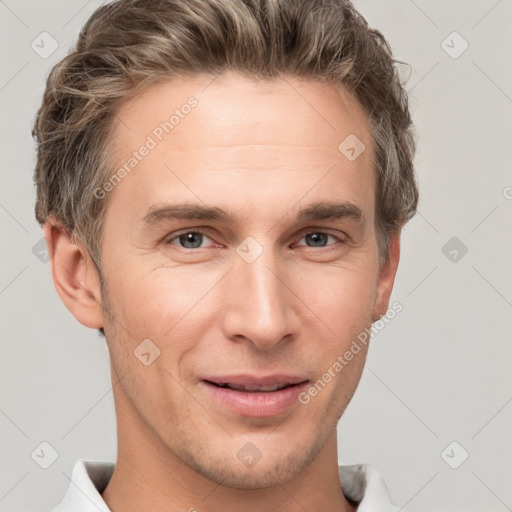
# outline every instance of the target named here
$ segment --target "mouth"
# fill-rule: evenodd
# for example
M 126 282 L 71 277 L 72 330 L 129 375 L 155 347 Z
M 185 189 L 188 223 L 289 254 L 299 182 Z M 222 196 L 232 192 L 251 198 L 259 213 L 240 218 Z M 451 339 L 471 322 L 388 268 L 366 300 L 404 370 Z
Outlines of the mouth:
M 298 396 L 308 384 L 309 380 L 302 377 L 278 375 L 259 378 L 245 375 L 226 377 L 211 377 L 203 379 L 201 383 L 205 388 L 216 405 L 234 414 L 251 417 L 265 417 L 274 416 L 284 412 L 297 403 Z
M 265 386 L 253 386 L 240 384 L 226 383 L 217 383 L 209 381 L 205 381 L 218 387 L 223 388 L 239 391 L 254 392 L 271 392 L 276 391 L 290 387 L 298 385 L 299 384 L 277 383 L 273 385 Z

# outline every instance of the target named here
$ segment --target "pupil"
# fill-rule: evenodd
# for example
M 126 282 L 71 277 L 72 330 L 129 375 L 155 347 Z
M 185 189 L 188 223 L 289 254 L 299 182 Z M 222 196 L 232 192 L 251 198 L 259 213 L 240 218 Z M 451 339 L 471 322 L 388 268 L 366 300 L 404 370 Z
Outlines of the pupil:
M 328 235 L 324 233 L 314 233 L 306 235 L 306 238 L 308 238 L 313 241 L 313 245 L 316 246 L 324 246 L 327 241 L 327 237 Z
M 190 232 L 191 233 L 187 233 L 180 236 L 180 243 L 186 247 L 184 248 L 197 248 L 201 246 L 202 239 L 202 235 L 203 234 Z M 191 242 L 191 246 L 187 246 L 187 242 Z M 197 237 L 195 243 L 194 241 L 194 237 Z

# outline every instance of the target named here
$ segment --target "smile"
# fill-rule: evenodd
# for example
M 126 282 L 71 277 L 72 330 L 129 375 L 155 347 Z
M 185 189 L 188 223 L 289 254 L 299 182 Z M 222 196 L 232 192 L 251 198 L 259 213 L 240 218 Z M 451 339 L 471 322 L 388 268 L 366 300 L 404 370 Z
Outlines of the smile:
M 203 379 L 201 382 L 209 396 L 216 405 L 235 414 L 250 417 L 270 417 L 283 413 L 297 403 L 299 394 L 303 391 L 310 381 L 300 377 L 272 376 L 261 378 L 246 376 L 230 377 L 211 378 Z

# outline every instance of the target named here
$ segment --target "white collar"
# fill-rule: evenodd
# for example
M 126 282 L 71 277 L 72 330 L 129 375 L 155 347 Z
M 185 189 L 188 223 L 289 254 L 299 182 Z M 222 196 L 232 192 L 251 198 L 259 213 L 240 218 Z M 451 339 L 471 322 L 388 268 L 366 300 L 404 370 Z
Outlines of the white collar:
M 49 512 L 68 512 L 72 510 L 76 512 L 111 512 L 100 494 L 106 487 L 113 473 L 115 463 L 110 461 L 98 461 L 79 459 L 74 466 L 70 482 L 64 499 Z M 346 465 L 342 464 L 338 467 L 343 492 L 347 498 L 359 503 L 358 512 L 396 512 L 400 509 L 394 506 L 390 501 L 388 492 L 381 476 L 375 468 L 366 464 Z

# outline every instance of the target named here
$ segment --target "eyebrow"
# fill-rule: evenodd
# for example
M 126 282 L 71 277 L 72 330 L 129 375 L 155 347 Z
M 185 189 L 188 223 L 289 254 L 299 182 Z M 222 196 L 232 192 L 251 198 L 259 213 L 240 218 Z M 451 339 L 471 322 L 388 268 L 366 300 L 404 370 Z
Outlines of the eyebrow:
M 147 226 L 153 226 L 164 221 L 177 220 L 204 220 L 215 221 L 228 224 L 234 224 L 237 218 L 233 212 L 218 207 L 195 204 L 184 203 L 178 204 L 166 204 L 159 203 L 150 207 L 145 215 L 142 219 L 142 223 Z M 365 219 L 364 213 L 359 207 L 352 203 L 348 202 L 331 202 L 325 201 L 312 204 L 307 207 L 300 210 L 296 217 L 296 222 L 304 222 L 324 220 L 332 220 L 348 218 L 362 224 Z

